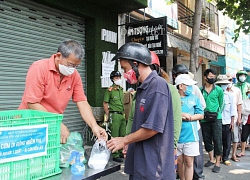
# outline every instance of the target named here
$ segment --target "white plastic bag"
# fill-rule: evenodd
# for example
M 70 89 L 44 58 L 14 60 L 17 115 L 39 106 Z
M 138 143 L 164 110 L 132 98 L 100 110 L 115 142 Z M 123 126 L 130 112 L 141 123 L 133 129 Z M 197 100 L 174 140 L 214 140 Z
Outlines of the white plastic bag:
M 109 160 L 111 151 L 107 148 L 106 143 L 104 140 L 96 140 L 96 141 L 92 148 L 90 157 L 88 162 L 88 166 L 91 168 L 96 169 L 104 169 Z

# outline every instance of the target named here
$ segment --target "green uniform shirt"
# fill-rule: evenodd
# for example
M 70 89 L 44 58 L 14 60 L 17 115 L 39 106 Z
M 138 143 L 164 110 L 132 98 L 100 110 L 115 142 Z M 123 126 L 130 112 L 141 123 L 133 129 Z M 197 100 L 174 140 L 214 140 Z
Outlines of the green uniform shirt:
M 106 91 L 104 96 L 104 100 L 103 101 L 108 103 L 109 107 L 109 111 L 115 111 L 122 112 L 124 111 L 123 100 L 124 102 L 124 97 L 123 88 L 114 84 L 113 85 L 109 87 Z
M 173 109 L 174 125 L 174 148 L 176 148 L 178 143 L 181 130 L 182 124 L 182 115 L 181 102 L 181 98 L 176 87 L 171 84 L 168 83 L 170 91 L 171 91 L 172 103 Z
M 248 82 L 240 83 L 242 82 L 237 82 L 235 85 L 235 87 L 237 87 L 241 90 L 242 96 L 243 101 L 244 99 L 248 99 L 247 95 L 246 94 L 246 93 L 250 87 L 250 84 Z
M 126 128 L 126 135 L 130 134 L 131 132 L 133 122 L 134 118 L 135 107 L 136 95 L 136 91 L 133 96 L 133 99 L 129 115 Z
M 217 120 L 218 119 L 222 119 L 221 111 L 222 113 L 224 98 L 224 94 L 222 88 L 216 85 L 214 85 L 214 86 L 209 94 L 207 92 L 204 88 L 203 90 L 204 87 L 202 87 L 200 88 L 206 103 L 206 107 L 204 111 L 217 112 L 218 112 Z M 207 122 L 207 121 L 203 119 L 201 122 Z

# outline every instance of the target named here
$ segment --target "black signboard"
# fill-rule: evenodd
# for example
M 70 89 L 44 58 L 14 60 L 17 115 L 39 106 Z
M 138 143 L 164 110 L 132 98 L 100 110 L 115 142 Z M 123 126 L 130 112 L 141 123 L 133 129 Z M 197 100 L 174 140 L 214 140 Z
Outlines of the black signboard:
M 147 47 L 152 51 L 153 51 L 158 55 L 162 55 L 167 56 L 167 17 L 161 17 L 163 18 L 159 18 L 138 22 L 137 22 L 126 24 L 126 28 L 127 32 L 126 37 L 126 42 L 136 42 L 141 43 Z

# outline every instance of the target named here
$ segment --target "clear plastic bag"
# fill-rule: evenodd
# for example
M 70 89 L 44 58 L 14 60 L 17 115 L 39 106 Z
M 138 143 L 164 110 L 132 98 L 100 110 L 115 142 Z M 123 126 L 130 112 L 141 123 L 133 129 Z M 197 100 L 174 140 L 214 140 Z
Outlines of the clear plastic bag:
M 91 168 L 96 169 L 104 169 L 109 160 L 111 151 L 107 148 L 105 140 L 96 140 L 96 141 L 92 148 L 90 157 L 88 162 L 88 166 Z
M 70 167 L 68 166 L 74 164 L 76 156 L 72 156 L 72 153 L 77 152 L 79 152 L 80 156 L 80 161 L 84 163 L 86 163 L 86 159 L 84 155 L 85 151 L 83 147 L 83 140 L 81 134 L 77 132 L 71 132 L 66 144 L 62 144 L 62 145 L 60 149 L 60 167 Z

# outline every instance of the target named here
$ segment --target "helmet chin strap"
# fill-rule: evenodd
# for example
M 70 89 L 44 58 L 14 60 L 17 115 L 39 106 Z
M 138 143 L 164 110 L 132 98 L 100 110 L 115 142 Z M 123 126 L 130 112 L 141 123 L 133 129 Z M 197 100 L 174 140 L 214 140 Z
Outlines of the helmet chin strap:
M 160 75 L 161 73 L 161 69 L 158 65 L 154 64 L 151 65 L 153 65 L 155 70 L 156 70 L 157 74 Z
M 135 71 L 137 80 L 140 75 L 138 69 L 139 64 L 137 61 L 137 65 L 134 65 L 132 61 L 129 61 L 129 64 L 133 67 L 131 68 Z

